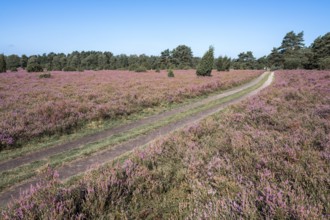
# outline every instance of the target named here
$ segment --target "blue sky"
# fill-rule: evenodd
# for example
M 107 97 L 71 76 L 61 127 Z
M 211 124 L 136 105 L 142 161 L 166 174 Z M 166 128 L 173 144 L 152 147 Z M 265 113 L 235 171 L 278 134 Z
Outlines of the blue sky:
M 55 52 L 69 53 L 75 50 L 81 51 L 85 50 L 110 51 L 114 53 L 158 55 L 165 49 L 172 49 L 181 44 L 190 46 L 195 56 L 202 56 L 211 44 L 215 47 L 215 56 L 226 55 L 234 58 L 241 52 L 251 50 L 258 57 L 268 54 L 273 47 L 279 46 L 285 34 L 292 30 L 296 32 L 304 31 L 304 37 L 306 45 L 310 45 L 315 38 L 330 31 L 330 0 L 239 0 L 234 1 L 186 0 L 73 0 L 0 0 L 1 11 L 0 16 L 0 53 L 7 55 L 13 54 L 28 55 Z

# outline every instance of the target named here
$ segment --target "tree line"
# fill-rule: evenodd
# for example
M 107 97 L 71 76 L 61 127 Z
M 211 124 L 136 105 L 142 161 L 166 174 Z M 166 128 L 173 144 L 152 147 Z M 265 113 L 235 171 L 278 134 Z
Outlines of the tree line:
M 19 56 L 14 54 L 9 56 L 0 55 L 0 60 L 1 72 L 5 72 L 6 70 L 15 71 L 19 68 L 23 68 L 30 72 L 40 72 L 44 70 L 52 71 L 61 70 L 67 71 L 98 70 L 115 70 L 119 69 L 128 70 L 138 70 L 161 69 L 187 69 L 196 67 L 200 58 L 194 57 L 191 48 L 185 45 L 180 45 L 172 50 L 167 49 L 161 52 L 160 56 L 148 56 L 144 54 L 140 55 L 124 55 L 126 54 L 115 55 L 111 52 L 87 51 L 83 51 L 81 52 L 75 51 L 69 54 L 59 53 L 54 53 L 52 52 L 48 54 L 38 55 L 33 55 L 29 57 L 25 55 Z
M 200 62 L 203 58 L 194 57 L 191 48 L 185 45 L 180 45 L 171 50 L 167 49 L 161 52 L 159 56 L 135 55 L 124 55 L 126 54 L 115 55 L 111 52 L 87 51 L 80 52 L 76 51 L 68 54 L 60 53 L 53 53 L 28 56 L 24 55 L 20 56 L 14 54 L 7 56 L 0 54 L 0 72 L 13 71 L 17 71 L 17 68 L 23 68 L 30 72 L 41 72 L 45 70 L 51 71 L 54 70 L 73 71 L 94 70 L 114 70 L 118 69 L 138 71 L 143 71 L 153 69 L 183 69 L 198 68 Z M 212 68 L 221 71 L 232 69 L 261 69 L 265 68 L 278 69 L 330 69 L 330 32 L 317 38 L 310 46 L 305 46 L 304 41 L 304 32 L 296 33 L 292 31 L 285 35 L 279 47 L 274 47 L 269 55 L 256 59 L 251 51 L 241 52 L 236 59 L 225 56 L 220 56 L 212 61 Z
M 291 31 L 285 35 L 280 46 L 273 49 L 267 58 L 268 62 L 268 65 L 274 69 L 330 69 L 330 32 L 326 34 L 315 39 L 313 43 L 308 47 L 305 46 L 303 36 L 303 32 L 297 33 Z

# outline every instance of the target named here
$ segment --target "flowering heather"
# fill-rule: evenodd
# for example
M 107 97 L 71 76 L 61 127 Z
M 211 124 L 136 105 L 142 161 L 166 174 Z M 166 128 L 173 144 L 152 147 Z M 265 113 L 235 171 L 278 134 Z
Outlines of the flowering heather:
M 217 114 L 182 130 L 174 133 L 149 145 L 144 149 L 136 150 L 131 157 L 122 163 L 117 162 L 87 175 L 78 183 L 68 188 L 56 181 L 56 173 L 50 173 L 50 181 L 43 186 L 39 186 L 10 206 L 8 210 L 2 212 L 2 219 L 41 219 L 45 218 L 58 219 L 155 219 L 314 219 L 328 219 L 330 211 L 330 111 L 330 71 L 278 71 L 273 84 L 258 95 L 242 103 L 229 108 L 225 113 Z
M 215 91 L 229 88 L 250 80 L 259 75 L 262 71 L 245 71 L 215 72 L 211 78 L 196 77 L 194 70 L 177 70 L 175 78 L 169 79 L 165 71 L 158 73 L 152 71 L 145 73 L 138 73 L 126 71 L 96 71 L 74 72 L 52 72 L 52 78 L 39 78 L 37 73 L 28 73 L 21 71 L 14 73 L 0 74 L 0 149 L 7 146 L 13 146 L 43 135 L 62 134 L 80 126 L 85 122 L 95 120 L 112 119 L 122 115 L 126 115 L 137 112 L 145 108 L 176 102 L 181 102 L 186 98 L 193 97 Z

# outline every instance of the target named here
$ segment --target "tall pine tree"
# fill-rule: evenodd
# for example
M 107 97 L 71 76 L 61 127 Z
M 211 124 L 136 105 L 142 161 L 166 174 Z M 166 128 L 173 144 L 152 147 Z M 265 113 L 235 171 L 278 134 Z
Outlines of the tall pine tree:
M 311 48 L 313 55 L 312 59 L 314 66 L 314 68 L 325 69 L 330 69 L 330 32 L 329 32 L 323 36 L 319 37 L 312 43 Z
M 303 31 L 297 34 L 292 31 L 286 34 L 283 39 L 282 42 L 281 46 L 279 47 L 279 51 L 283 54 L 292 52 L 303 48 L 304 46 Z

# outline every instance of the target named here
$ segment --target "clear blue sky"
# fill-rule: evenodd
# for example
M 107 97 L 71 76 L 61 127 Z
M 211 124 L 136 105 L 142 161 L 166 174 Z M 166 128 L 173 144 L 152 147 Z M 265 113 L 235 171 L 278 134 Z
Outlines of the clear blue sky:
M 60 52 L 69 53 L 75 50 L 81 51 L 86 50 L 109 51 L 114 53 L 158 55 L 165 49 L 172 49 L 181 44 L 190 46 L 195 56 L 202 56 L 211 44 L 215 47 L 215 55 L 227 55 L 236 58 L 238 53 L 250 50 L 258 57 L 268 54 L 272 48 L 279 45 L 284 35 L 291 30 L 297 32 L 304 31 L 304 37 L 306 45 L 310 45 L 315 38 L 330 31 L 330 0 L 237 0 L 233 1 L 209 0 L 107 0 L 0 0 L 0 25 L 0 53 L 8 54 L 39 54 L 53 52 Z

